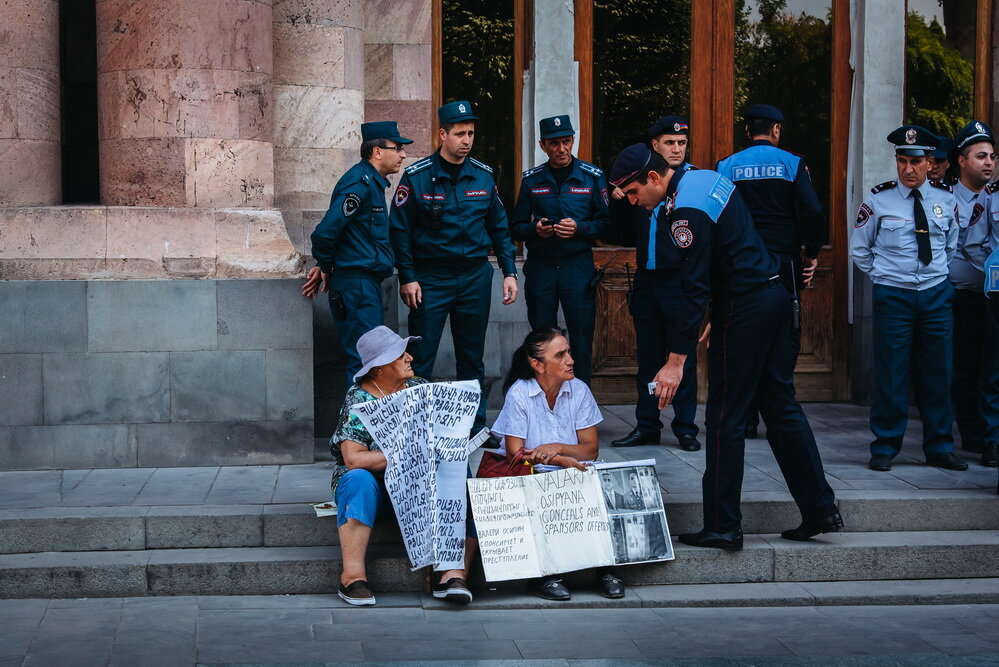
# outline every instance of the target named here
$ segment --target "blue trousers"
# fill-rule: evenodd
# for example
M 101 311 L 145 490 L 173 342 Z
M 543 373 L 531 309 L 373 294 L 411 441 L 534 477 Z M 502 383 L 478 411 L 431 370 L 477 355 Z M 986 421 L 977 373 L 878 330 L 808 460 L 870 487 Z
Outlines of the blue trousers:
M 330 279 L 330 306 L 339 339 L 345 351 L 347 360 L 345 369 L 348 387 L 354 383 L 353 376 L 361 368 L 362 364 L 356 349 L 357 340 L 365 333 L 383 323 L 383 314 L 381 282 L 373 278 L 338 277 L 334 274 Z M 333 292 L 340 293 L 344 306 L 344 317 L 338 317 L 333 305 Z
M 638 399 L 635 411 L 638 429 L 643 433 L 658 435 L 663 426 L 657 398 L 648 392 L 648 384 L 665 363 L 671 350 L 672 333 L 682 292 L 678 277 L 640 270 L 635 276 L 632 306 L 634 327 L 636 333 L 638 370 L 636 376 Z M 673 401 L 674 418 L 671 425 L 674 435 L 697 434 L 699 428 L 695 425 L 697 380 L 696 353 L 687 356 L 683 371 L 683 378 Z
M 871 445 L 871 454 L 894 457 L 900 451 L 908 419 L 910 378 L 918 408 L 923 421 L 923 450 L 927 455 L 953 451 L 952 414 L 950 391 L 953 373 L 953 306 L 954 290 L 948 279 L 938 285 L 924 290 L 913 290 L 881 285 L 873 285 L 873 336 L 875 383 L 870 416 L 870 425 L 875 438 Z
M 574 362 L 575 377 L 589 384 L 592 373 L 592 352 L 595 323 L 595 294 L 589 283 L 595 271 L 590 251 L 563 258 L 528 258 L 523 269 L 525 279 L 524 292 L 530 326 L 532 330 L 544 327 L 556 327 L 558 323 L 558 311 L 560 303 L 564 316 Z
M 781 286 L 768 286 L 747 294 L 712 296 L 712 326 L 709 356 L 709 392 L 706 410 L 705 471 L 702 482 L 704 526 L 708 531 L 728 532 L 741 528 L 740 500 L 744 466 L 746 414 L 754 395 L 767 429 L 767 438 L 788 488 L 805 520 L 819 520 L 835 513 L 835 495 L 827 482 L 812 430 L 795 396 L 793 373 L 795 350 L 790 343 L 791 309 L 786 291 Z
M 418 267 L 415 275 L 422 289 L 422 304 L 409 313 L 409 334 L 423 337 L 416 343 L 413 365 L 416 375 L 428 379 L 432 376 L 445 323 L 449 316 L 456 360 L 456 376 L 458 380 L 477 380 L 483 386 L 485 339 L 490 310 L 493 268 L 487 260 L 468 266 L 448 268 L 437 266 L 433 268 Z M 476 432 L 485 426 L 487 398 L 483 391 L 473 428 Z
M 980 291 L 956 289 L 953 306 L 954 320 L 954 375 L 952 391 L 953 409 L 964 447 L 980 449 L 986 443 L 991 444 L 999 442 L 999 337 L 999 326 L 984 294 Z

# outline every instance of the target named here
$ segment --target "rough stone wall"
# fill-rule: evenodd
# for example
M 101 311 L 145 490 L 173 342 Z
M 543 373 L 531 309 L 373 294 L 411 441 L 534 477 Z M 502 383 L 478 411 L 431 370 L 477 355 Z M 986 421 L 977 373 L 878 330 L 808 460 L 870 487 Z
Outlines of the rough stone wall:
M 265 0 L 97 0 L 97 16 L 100 160 L 102 204 L 133 206 L 270 207 L 274 203 L 272 78 L 271 1 Z
M 304 228 L 302 210 L 325 210 L 335 182 L 358 158 L 357 149 L 360 142 L 360 124 L 364 117 L 363 12 L 362 0 L 274 0 L 273 13 L 275 130 L 274 144 L 275 194 L 276 206 L 282 210 L 291 239 L 297 249 L 307 255 L 310 251 L 309 236 L 313 228 Z
M 31 206 L 52 204 L 61 201 L 61 174 L 59 64 L 59 6 L 57 0 L 0 0 L 0 206 Z

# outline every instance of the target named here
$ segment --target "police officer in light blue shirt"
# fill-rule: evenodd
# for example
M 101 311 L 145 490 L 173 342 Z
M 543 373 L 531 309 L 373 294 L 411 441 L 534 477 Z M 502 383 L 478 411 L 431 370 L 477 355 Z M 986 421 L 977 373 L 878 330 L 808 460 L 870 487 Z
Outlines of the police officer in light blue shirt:
M 907 422 L 910 369 L 923 425 L 923 447 L 928 465 L 954 470 L 967 470 L 967 464 L 953 453 L 952 414 L 949 390 L 953 373 L 952 355 L 953 335 L 953 288 L 949 280 L 949 264 L 955 253 L 959 230 L 955 199 L 950 187 L 927 180 L 928 155 L 938 144 L 938 137 L 921 127 L 906 124 L 889 134 L 887 139 L 895 146 L 898 180 L 876 185 L 861 206 L 850 239 L 850 255 L 857 266 L 873 280 L 873 339 L 875 370 L 875 390 L 872 398 L 870 423 L 875 438 L 871 445 L 870 469 L 888 471 L 901 448 Z
M 989 126 L 979 121 L 972 121 L 956 136 L 955 157 L 960 177 L 953 187 L 958 209 L 960 229 L 956 253 L 950 265 L 950 279 L 955 289 L 954 312 L 954 379 L 952 393 L 955 416 L 964 449 L 982 454 L 982 464 L 994 468 L 999 462 L 999 354 L 999 326 L 990 308 L 984 290 L 984 268 L 992 244 L 990 236 L 998 225 L 986 186 L 993 173 L 995 162 L 994 137 Z

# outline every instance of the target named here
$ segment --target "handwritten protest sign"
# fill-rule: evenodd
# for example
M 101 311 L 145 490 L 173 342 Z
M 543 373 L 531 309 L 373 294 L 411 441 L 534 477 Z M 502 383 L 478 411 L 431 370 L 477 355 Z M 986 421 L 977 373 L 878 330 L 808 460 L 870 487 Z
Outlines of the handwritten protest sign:
M 592 567 L 674 559 L 653 460 L 605 465 L 597 464 L 586 471 L 564 469 L 529 476 L 471 479 L 468 484 L 486 579 L 492 581 L 544 576 Z
M 363 403 L 352 408 L 386 457 L 385 482 L 413 569 L 433 565 L 439 570 L 463 568 L 466 504 L 465 484 L 469 443 L 468 435 L 479 403 L 480 391 L 476 380 L 421 384 L 373 401 Z

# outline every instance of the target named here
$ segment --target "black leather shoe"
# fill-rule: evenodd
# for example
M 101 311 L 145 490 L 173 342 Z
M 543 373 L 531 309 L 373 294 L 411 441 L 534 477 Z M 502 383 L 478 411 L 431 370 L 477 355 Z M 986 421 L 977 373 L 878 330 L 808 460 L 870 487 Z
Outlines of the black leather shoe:
M 756 439 L 759 437 L 758 430 L 758 426 L 750 426 L 746 428 L 744 436 L 745 439 Z
M 612 599 L 619 599 L 625 597 L 625 588 L 623 582 L 614 575 L 610 573 L 606 573 L 600 578 L 601 592 L 603 596 Z
M 870 460 L 869 465 L 869 469 L 877 471 L 889 471 L 892 467 L 892 458 L 886 455 L 873 455 Z
M 679 534 L 678 538 L 680 542 L 692 546 L 718 548 L 731 551 L 740 550 L 743 548 L 743 532 L 739 530 L 723 533 L 710 532 L 703 530 L 697 533 Z
M 951 452 L 927 456 L 926 461 L 927 465 L 949 470 L 960 471 L 965 471 L 969 468 L 967 463 Z
M 999 467 L 999 444 L 992 443 L 985 445 L 982 453 L 981 464 L 987 467 Z
M 556 601 L 567 601 L 571 599 L 571 594 L 559 578 L 551 577 L 534 579 L 529 582 L 527 587 L 528 591 L 544 599 Z
M 796 541 L 806 541 L 815 535 L 834 532 L 838 532 L 843 529 L 844 525 L 840 512 L 836 512 L 832 515 L 819 520 L 807 521 L 803 521 L 801 525 L 794 529 L 782 531 L 781 536 L 786 539 Z
M 678 438 L 680 448 L 684 451 L 692 452 L 701 450 L 701 445 L 694 434 L 681 434 Z
M 639 429 L 635 428 L 626 436 L 620 439 L 612 441 L 611 445 L 615 447 L 624 447 L 646 445 L 660 445 L 660 434 L 643 433 Z

